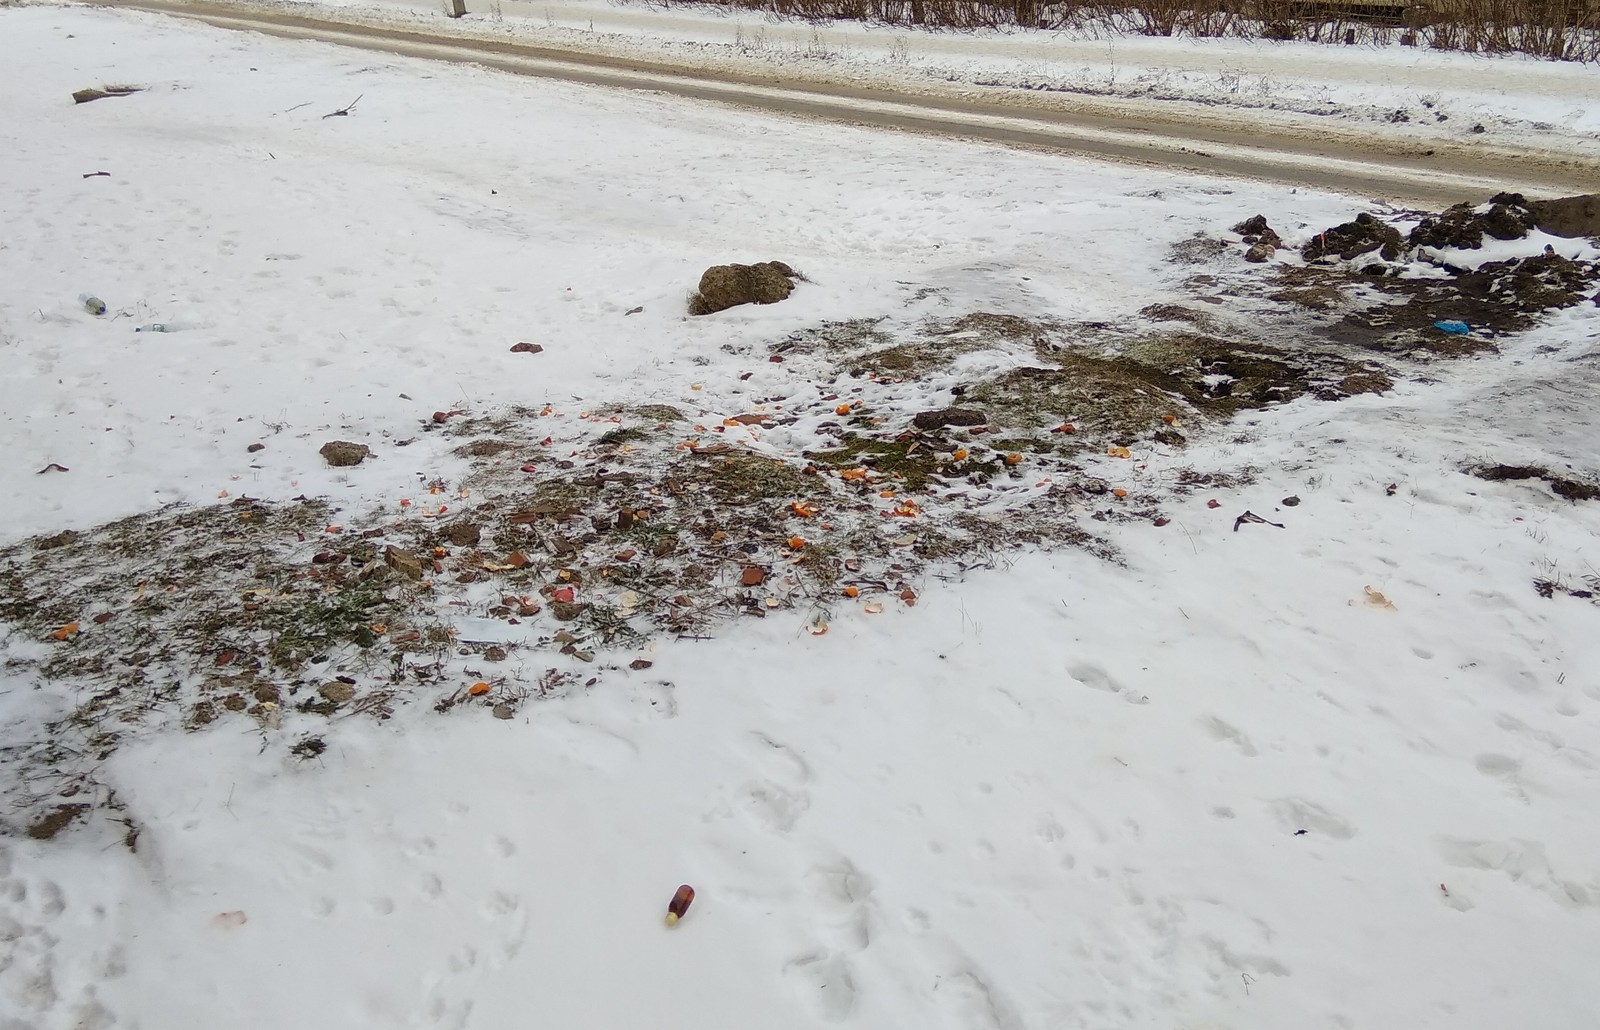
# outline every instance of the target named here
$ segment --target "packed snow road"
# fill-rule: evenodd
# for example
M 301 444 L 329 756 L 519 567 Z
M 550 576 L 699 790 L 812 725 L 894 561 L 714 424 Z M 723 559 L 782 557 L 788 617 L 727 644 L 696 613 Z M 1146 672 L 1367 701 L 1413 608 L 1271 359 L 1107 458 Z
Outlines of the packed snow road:
M 942 135 L 1233 178 L 1242 177 L 1357 194 L 1395 203 L 1436 207 L 1505 189 L 1550 196 L 1587 192 L 1600 177 L 1600 160 L 1568 148 L 1541 149 L 1375 131 L 1371 126 L 1334 124 L 1327 118 L 1256 111 L 1216 110 L 1194 103 L 1017 91 L 985 92 L 899 88 L 885 81 L 863 85 L 794 68 L 735 70 L 434 31 L 364 20 L 336 9 L 324 12 L 173 0 L 110 0 L 105 6 L 181 15 L 217 26 L 416 57 L 475 64 L 517 74 L 619 88 L 638 89 L 775 113 L 895 130 Z

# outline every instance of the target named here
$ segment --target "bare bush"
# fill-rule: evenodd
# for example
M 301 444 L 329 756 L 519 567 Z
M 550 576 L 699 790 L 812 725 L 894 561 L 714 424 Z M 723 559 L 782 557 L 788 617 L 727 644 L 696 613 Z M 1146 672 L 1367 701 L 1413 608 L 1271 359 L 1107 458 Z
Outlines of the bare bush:
M 1212 37 L 1305 41 L 1347 45 L 1409 45 L 1484 54 L 1521 53 L 1548 59 L 1581 62 L 1600 62 L 1600 0 L 1058 0 L 703 0 L 710 4 L 814 21 L 845 20 L 963 30 L 1020 27 L 1072 31 L 1092 37 L 1124 35 Z M 664 7 L 681 0 L 661 0 Z

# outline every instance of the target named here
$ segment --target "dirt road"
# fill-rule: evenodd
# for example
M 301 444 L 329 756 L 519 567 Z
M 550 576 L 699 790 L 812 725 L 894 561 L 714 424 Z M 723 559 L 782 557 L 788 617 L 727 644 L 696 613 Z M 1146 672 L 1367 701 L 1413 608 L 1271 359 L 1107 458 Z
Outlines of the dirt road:
M 334 9 L 319 18 L 227 4 L 170 0 L 107 0 L 101 6 L 177 15 L 222 27 L 416 57 L 475 64 L 517 74 L 617 88 L 644 89 L 772 113 L 946 136 L 1228 177 L 1245 177 L 1346 192 L 1396 203 L 1435 207 L 1508 189 L 1546 197 L 1591 192 L 1600 180 L 1600 162 L 1557 152 L 1521 150 L 1476 143 L 1430 140 L 1423 143 L 1305 117 L 1214 109 L 1179 101 L 1140 101 L 1020 91 L 976 96 L 964 90 L 912 93 L 778 71 L 731 70 L 706 64 L 675 64 L 475 37 L 459 32 L 454 23 L 437 35 L 364 20 Z

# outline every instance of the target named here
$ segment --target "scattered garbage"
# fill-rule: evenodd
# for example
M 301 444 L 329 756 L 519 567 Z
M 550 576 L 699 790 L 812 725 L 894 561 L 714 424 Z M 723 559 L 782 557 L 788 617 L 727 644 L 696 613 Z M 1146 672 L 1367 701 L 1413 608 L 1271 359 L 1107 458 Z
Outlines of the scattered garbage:
M 107 307 L 105 303 L 97 297 L 89 294 L 79 294 L 79 301 L 90 314 L 98 316 L 105 314 Z
M 51 472 L 60 472 L 64 473 L 70 471 L 68 468 L 57 463 L 52 462 L 39 470 L 36 474 L 43 474 Z
M 1463 321 L 1455 320 L 1440 320 L 1433 323 L 1435 328 L 1452 335 L 1468 335 L 1471 331 L 1471 326 Z
M 674 926 L 686 913 L 695 896 L 695 890 L 690 886 L 686 884 L 679 887 L 670 902 L 666 919 L 667 926 Z

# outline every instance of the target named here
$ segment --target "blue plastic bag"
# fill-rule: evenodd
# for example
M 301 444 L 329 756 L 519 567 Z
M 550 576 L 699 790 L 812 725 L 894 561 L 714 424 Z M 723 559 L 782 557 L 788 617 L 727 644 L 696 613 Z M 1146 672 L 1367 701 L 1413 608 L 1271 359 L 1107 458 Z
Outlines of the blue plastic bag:
M 1435 328 L 1452 335 L 1468 335 L 1471 331 L 1471 327 L 1467 323 L 1457 320 L 1441 320 L 1434 323 Z

